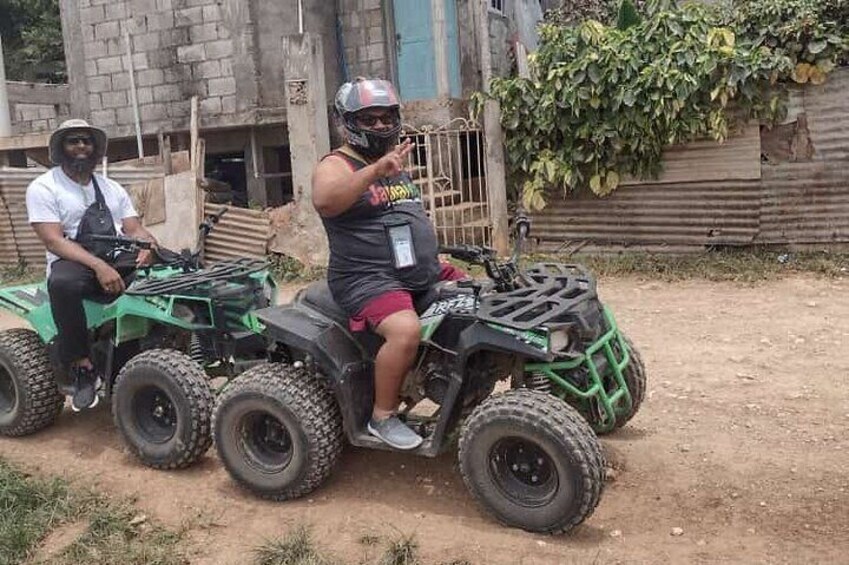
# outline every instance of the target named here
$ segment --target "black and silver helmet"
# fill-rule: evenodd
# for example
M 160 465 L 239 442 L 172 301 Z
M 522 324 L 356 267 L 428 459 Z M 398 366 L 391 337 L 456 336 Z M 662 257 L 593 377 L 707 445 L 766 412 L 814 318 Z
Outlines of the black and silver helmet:
M 345 130 L 346 142 L 367 158 L 378 158 L 387 153 L 390 148 L 397 144 L 401 127 L 399 98 L 392 84 L 387 80 L 358 78 L 351 82 L 344 83 L 337 92 L 335 99 L 335 109 Z M 355 118 L 359 112 L 374 108 L 386 108 L 393 111 L 393 127 L 383 130 L 376 130 L 360 127 Z

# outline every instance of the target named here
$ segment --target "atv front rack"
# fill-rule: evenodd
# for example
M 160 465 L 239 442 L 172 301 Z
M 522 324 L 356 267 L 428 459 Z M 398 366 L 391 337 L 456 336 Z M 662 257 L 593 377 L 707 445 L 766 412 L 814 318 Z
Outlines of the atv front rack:
M 138 280 L 126 290 L 127 295 L 146 296 L 156 296 L 170 294 L 188 293 L 197 287 L 244 278 L 252 274 L 266 269 L 268 264 L 265 260 L 245 258 L 217 262 L 208 268 L 167 277 L 151 277 Z
M 595 320 L 586 320 L 582 318 L 593 313 L 597 317 L 598 312 L 587 312 L 585 308 L 578 307 L 580 303 L 590 303 L 598 296 L 595 278 L 582 266 L 553 263 L 537 263 L 521 273 L 527 285 L 512 291 L 496 293 L 482 297 L 476 314 L 480 320 L 507 326 L 521 330 L 537 329 L 545 325 L 555 325 L 575 323 L 582 327 L 589 327 Z

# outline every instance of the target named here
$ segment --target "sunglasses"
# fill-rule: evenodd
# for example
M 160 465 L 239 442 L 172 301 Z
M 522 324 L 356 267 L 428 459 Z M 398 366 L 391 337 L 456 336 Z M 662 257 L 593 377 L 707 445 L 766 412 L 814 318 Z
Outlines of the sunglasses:
M 91 136 L 83 135 L 71 135 L 64 138 L 64 143 L 71 145 L 75 145 L 79 143 L 86 145 L 93 145 L 93 139 Z
M 398 118 L 395 114 L 377 115 L 373 115 L 368 114 L 355 117 L 357 122 L 363 126 L 368 127 L 373 127 L 379 122 L 384 125 L 391 126 L 395 126 L 398 122 Z

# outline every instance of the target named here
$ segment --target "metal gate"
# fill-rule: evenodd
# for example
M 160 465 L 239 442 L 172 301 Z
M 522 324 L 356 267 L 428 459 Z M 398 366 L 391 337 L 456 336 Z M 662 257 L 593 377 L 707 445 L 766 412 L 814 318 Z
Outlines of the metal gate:
M 458 117 L 443 126 L 405 127 L 400 137 L 412 139 L 417 145 L 409 156 L 409 169 L 414 183 L 420 187 L 424 205 L 435 227 L 440 243 L 445 245 L 468 244 L 491 245 L 491 225 L 489 216 L 486 165 L 483 132 L 477 123 Z

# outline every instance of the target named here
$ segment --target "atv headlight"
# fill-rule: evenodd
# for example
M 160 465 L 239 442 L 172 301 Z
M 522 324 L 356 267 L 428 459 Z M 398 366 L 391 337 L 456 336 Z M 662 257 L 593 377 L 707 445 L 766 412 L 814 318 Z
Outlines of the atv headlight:
M 571 336 L 568 328 L 562 328 L 551 331 L 549 335 L 549 348 L 552 353 L 563 353 L 568 350 L 571 343 Z

